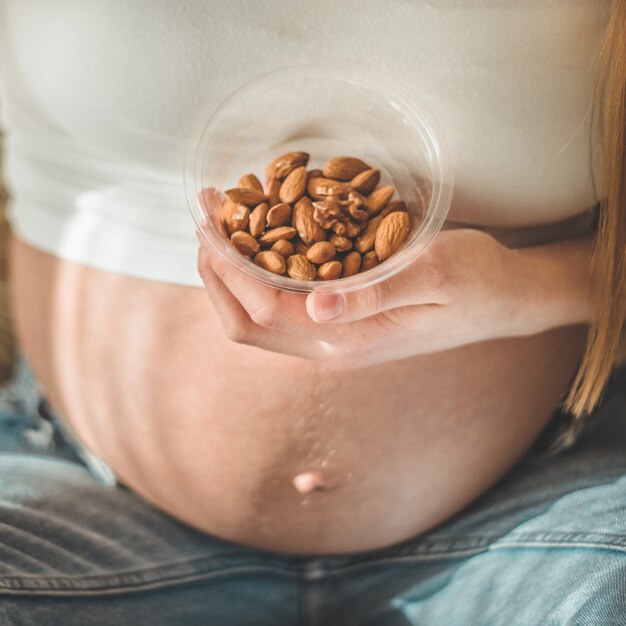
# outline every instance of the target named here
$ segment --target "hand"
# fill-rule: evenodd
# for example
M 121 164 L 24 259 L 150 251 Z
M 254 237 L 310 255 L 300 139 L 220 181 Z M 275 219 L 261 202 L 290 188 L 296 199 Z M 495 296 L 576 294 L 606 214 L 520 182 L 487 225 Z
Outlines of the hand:
M 230 265 L 197 233 L 201 246 L 197 266 L 228 335 L 234 341 L 273 351 L 321 361 L 335 367 L 352 368 L 443 350 L 499 337 L 531 334 L 538 331 L 528 310 L 536 305 L 536 295 L 524 256 L 504 246 L 488 234 L 472 229 L 441 230 L 413 264 L 389 279 L 371 287 L 341 295 L 314 293 L 307 295 L 280 291 L 256 282 Z

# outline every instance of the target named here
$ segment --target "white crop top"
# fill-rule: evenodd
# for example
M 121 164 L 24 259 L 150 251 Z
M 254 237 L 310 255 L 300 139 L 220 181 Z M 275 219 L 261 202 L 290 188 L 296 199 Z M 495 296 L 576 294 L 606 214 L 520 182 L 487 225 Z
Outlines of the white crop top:
M 559 238 L 588 227 L 593 198 L 589 168 L 589 113 L 594 76 L 592 62 L 607 21 L 608 0 L 345 0 L 262 0 L 89 0 L 0 0 L 0 100 L 6 149 L 4 178 L 12 198 L 7 214 L 16 236 L 54 255 L 108 271 L 163 282 L 202 287 L 196 268 L 197 241 L 182 185 L 183 156 L 198 119 L 241 84 L 274 68 L 313 61 L 357 61 L 374 67 L 404 82 L 426 102 L 445 134 L 453 162 L 455 186 L 449 221 L 484 228 L 512 246 L 526 245 Z

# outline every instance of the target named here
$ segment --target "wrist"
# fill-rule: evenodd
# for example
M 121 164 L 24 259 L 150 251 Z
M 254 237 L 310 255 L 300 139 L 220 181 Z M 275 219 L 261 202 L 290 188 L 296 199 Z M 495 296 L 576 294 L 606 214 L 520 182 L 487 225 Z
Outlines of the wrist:
M 593 315 L 591 261 L 595 239 L 594 232 L 544 245 L 515 249 L 520 276 L 524 284 L 523 294 L 526 300 L 522 305 L 529 315 L 529 328 L 535 333 L 566 325 L 591 323 Z

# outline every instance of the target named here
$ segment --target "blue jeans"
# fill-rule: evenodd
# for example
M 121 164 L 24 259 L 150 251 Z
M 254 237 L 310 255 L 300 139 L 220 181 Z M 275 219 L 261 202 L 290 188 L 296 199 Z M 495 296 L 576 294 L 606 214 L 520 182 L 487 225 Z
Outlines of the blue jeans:
M 5 626 L 87 626 L 91 625 L 272 626 L 513 626 L 626 625 L 626 370 L 615 370 L 609 391 L 576 443 L 556 454 L 540 454 L 535 448 L 487 492 L 452 518 L 432 530 L 386 549 L 351 554 L 311 557 L 264 551 L 228 542 L 200 532 L 155 509 L 121 484 L 106 485 L 106 474 L 64 436 L 23 359 L 14 380 L 0 392 L 0 625 Z

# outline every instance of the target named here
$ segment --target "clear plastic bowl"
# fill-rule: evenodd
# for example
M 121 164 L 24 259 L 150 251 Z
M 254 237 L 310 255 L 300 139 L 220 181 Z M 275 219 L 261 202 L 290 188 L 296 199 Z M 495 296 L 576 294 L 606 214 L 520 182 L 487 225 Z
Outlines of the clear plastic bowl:
M 263 75 L 243 85 L 228 97 L 207 118 L 189 145 L 185 165 L 185 189 L 190 210 L 199 231 L 226 260 L 253 279 L 282 290 L 301 292 L 321 291 L 337 293 L 357 290 L 389 278 L 414 261 L 426 248 L 443 225 L 451 202 L 453 175 L 446 144 L 434 118 L 417 96 L 389 76 L 364 66 L 311 64 L 283 68 Z M 306 169 L 321 168 L 330 157 L 342 155 L 354 156 L 381 170 L 381 184 L 393 184 L 410 211 L 412 230 L 402 249 L 376 267 L 349 277 L 326 281 L 302 281 L 268 272 L 241 255 L 224 236 L 217 217 L 218 203 L 201 201 L 203 190 L 213 190 L 213 198 L 222 198 L 221 192 L 236 186 L 241 175 L 253 173 L 263 180 L 266 165 L 277 156 L 288 151 L 304 151 L 312 155 Z

